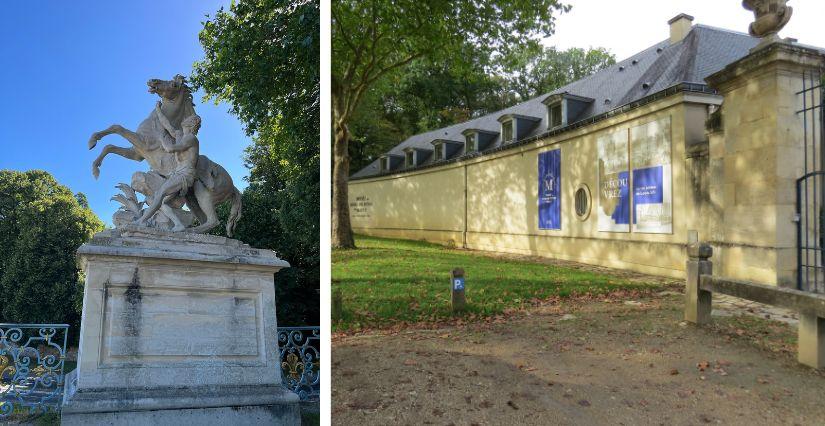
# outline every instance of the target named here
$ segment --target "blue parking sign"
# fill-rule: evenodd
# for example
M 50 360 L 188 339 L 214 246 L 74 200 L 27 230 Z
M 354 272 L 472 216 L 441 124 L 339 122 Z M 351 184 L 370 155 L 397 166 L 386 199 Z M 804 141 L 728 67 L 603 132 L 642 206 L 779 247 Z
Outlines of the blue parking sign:
M 457 291 L 460 290 L 464 290 L 464 278 L 462 277 L 455 277 L 457 278 L 453 278 L 453 290 Z

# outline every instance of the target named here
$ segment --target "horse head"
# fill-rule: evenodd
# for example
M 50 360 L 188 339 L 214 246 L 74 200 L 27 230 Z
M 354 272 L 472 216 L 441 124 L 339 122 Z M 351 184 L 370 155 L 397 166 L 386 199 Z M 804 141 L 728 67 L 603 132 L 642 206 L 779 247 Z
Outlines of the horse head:
M 181 121 L 186 118 L 194 114 L 194 105 L 190 87 L 186 83 L 186 78 L 179 74 L 174 76 L 172 80 L 150 79 L 147 83 L 149 92 L 160 96 L 162 100 L 162 109 L 167 118 L 172 122 L 175 127 L 180 127 Z
M 172 80 L 151 79 L 147 82 L 149 93 L 158 94 L 165 101 L 177 101 L 182 96 L 191 98 L 191 89 L 186 84 L 186 78 L 179 74 L 174 76 Z

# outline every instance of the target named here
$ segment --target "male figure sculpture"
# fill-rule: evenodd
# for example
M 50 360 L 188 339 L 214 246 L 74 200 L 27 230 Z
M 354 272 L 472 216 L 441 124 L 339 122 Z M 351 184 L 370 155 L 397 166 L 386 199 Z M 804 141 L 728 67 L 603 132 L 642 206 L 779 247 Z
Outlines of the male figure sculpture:
M 195 114 L 189 116 L 181 122 L 182 130 L 175 129 L 161 109 L 163 102 L 157 101 L 155 112 L 161 124 L 168 133 L 174 136 L 174 143 L 171 143 L 169 138 L 161 138 L 161 146 L 167 152 L 175 154 L 176 165 L 174 170 L 164 182 L 160 188 L 154 195 L 152 202 L 136 223 L 142 225 L 176 194 L 184 198 L 192 186 L 196 176 L 196 167 L 199 156 L 199 142 L 196 136 L 201 124 L 201 118 Z M 175 224 L 172 231 L 180 231 L 186 228 L 173 213 L 171 218 Z
M 197 136 L 200 120 L 195 113 L 191 92 L 183 76 L 177 75 L 171 80 L 152 79 L 147 82 L 150 92 L 161 97 L 160 112 L 156 106 L 134 132 L 116 123 L 91 135 L 88 148 L 93 149 L 102 138 L 111 134 L 118 134 L 130 142 L 131 147 L 105 146 L 92 165 L 93 175 L 97 178 L 104 158 L 109 154 L 116 154 L 135 161 L 146 161 L 151 169 L 147 172 L 139 171 L 134 174 L 130 184 L 123 183 L 117 186 L 123 193 L 112 198 L 124 205 L 112 216 L 115 226 L 120 227 L 135 223 L 162 230 L 206 233 L 220 223 L 215 206 L 223 202 L 232 203 L 226 226 L 226 234 L 231 237 L 241 215 L 242 201 L 241 194 L 224 168 L 203 155 L 198 155 Z M 144 201 L 137 199 L 138 194 L 146 195 Z M 154 207 L 143 210 L 144 203 Z M 190 228 L 196 218 L 198 225 Z

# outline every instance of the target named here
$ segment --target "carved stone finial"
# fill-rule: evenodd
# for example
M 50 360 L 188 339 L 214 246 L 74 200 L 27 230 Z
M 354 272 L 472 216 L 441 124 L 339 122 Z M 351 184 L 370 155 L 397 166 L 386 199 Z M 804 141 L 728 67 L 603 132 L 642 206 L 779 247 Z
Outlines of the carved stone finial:
M 753 36 L 763 38 L 779 38 L 775 35 L 788 23 L 793 11 L 792 7 L 786 5 L 787 0 L 743 0 L 742 4 L 744 8 L 754 13 L 754 22 L 749 25 L 749 33 Z

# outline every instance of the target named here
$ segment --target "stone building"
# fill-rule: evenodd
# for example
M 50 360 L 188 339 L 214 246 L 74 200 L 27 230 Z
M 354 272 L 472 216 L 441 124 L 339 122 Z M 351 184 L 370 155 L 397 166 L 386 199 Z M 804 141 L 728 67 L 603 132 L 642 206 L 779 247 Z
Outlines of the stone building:
M 787 286 L 797 285 L 799 211 L 796 206 L 797 179 L 822 165 L 809 152 L 820 144 L 816 122 L 803 110 L 821 102 L 818 90 L 804 91 L 825 63 L 824 51 L 787 40 L 763 40 L 743 33 L 696 24 L 683 13 L 670 20 L 670 37 L 591 76 L 506 109 L 459 124 L 410 137 L 352 176 L 349 186 L 351 219 L 355 233 L 430 241 L 472 249 L 538 255 L 673 277 L 684 277 L 687 242 L 696 237 L 713 244 L 716 270 L 725 276 Z M 799 235 L 810 234 L 817 221 L 799 231 Z

